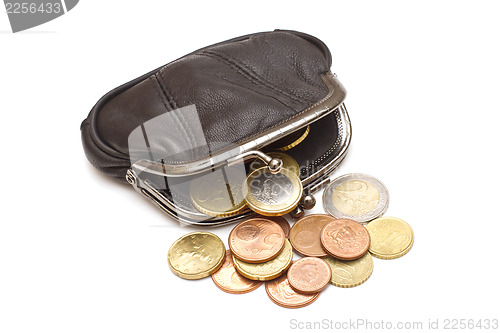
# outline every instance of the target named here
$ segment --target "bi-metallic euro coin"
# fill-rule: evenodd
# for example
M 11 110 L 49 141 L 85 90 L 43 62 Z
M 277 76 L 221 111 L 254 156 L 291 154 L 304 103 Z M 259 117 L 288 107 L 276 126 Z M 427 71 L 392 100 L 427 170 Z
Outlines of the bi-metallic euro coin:
M 351 219 L 364 224 L 382 215 L 387 210 L 389 197 L 387 189 L 384 184 L 377 179 L 368 175 L 357 173 L 345 175 L 335 179 L 325 190 L 323 194 L 323 204 L 326 211 L 334 217 Z

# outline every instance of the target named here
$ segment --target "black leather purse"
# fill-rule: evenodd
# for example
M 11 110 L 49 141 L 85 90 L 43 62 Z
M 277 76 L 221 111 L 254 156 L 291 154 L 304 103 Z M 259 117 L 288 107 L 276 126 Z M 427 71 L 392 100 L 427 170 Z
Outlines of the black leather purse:
M 310 196 L 329 181 L 329 177 L 345 156 L 350 140 L 351 128 L 347 112 L 343 103 L 347 91 L 330 71 L 331 55 L 325 44 L 315 37 L 295 31 L 277 30 L 238 37 L 200 49 L 112 90 L 99 100 L 81 126 L 83 146 L 88 160 L 103 173 L 120 181 L 130 183 L 138 191 L 150 199 L 168 214 L 185 223 L 201 225 L 218 225 L 239 220 L 256 213 L 245 208 L 233 214 L 207 215 L 195 207 L 189 198 L 189 184 L 196 177 L 225 166 L 248 162 L 257 158 L 275 172 L 280 168 L 280 161 L 268 155 L 269 151 L 288 145 L 286 153 L 294 158 L 300 166 L 300 177 L 305 195 Z M 301 214 L 300 206 L 293 211 L 295 217 Z M 293 148 L 293 142 L 304 140 Z

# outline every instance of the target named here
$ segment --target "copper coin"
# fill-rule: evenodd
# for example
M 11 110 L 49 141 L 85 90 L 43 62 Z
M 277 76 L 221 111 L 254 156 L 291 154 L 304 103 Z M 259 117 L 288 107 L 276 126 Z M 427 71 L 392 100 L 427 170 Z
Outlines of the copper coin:
M 241 294 L 250 292 L 258 288 L 263 282 L 258 281 L 254 281 L 247 278 L 243 276 L 237 272 L 234 266 L 233 260 L 233 256 L 230 250 L 226 250 L 225 260 L 221 268 L 216 272 L 211 275 L 212 279 L 218 288 L 225 292 L 235 294 Z
M 229 236 L 229 246 L 234 256 L 242 261 L 250 263 L 260 263 L 268 261 L 276 257 L 284 247 L 285 241 L 285 235 L 281 227 L 276 223 L 266 218 L 252 218 L 238 224 L 231 232 Z
M 321 232 L 325 225 L 335 220 L 335 218 L 329 215 L 323 214 L 311 214 L 313 215 L 308 215 L 298 220 L 292 227 L 290 233 L 290 241 L 294 249 L 299 253 L 305 256 L 312 257 L 324 257 L 328 255 L 323 248 L 321 244 Z
M 307 294 L 299 293 L 292 289 L 287 278 L 287 274 L 284 274 L 279 277 L 271 281 L 266 282 L 265 287 L 267 293 L 271 300 L 276 304 L 283 307 L 290 308 L 298 308 L 306 306 L 312 303 L 319 297 L 320 293 L 312 294 Z
M 271 216 L 267 217 L 264 217 L 271 220 L 275 222 L 282 228 L 286 238 L 288 239 L 290 234 L 290 225 L 288 221 L 284 218 L 280 216 Z
M 334 257 L 341 260 L 354 260 L 359 258 L 367 252 L 370 245 L 370 236 L 366 228 L 356 221 L 348 219 L 337 219 L 327 224 L 323 229 L 321 235 L 321 242 L 325 250 Z
M 289 269 L 287 275 L 288 280 L 290 285 L 295 291 L 306 294 L 314 294 L 322 291 L 327 287 L 331 279 L 331 270 L 329 265 L 322 259 L 314 257 L 307 257 L 295 261 Z

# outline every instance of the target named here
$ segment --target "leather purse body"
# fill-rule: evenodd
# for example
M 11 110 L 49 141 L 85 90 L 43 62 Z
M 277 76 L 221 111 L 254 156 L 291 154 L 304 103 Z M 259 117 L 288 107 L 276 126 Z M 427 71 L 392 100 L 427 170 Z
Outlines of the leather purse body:
M 325 44 L 315 37 L 295 31 L 276 30 L 239 37 L 200 49 L 114 89 L 101 98 L 81 125 L 83 147 L 88 160 L 103 173 L 119 181 L 128 182 L 138 191 L 150 199 L 168 214 L 185 223 L 201 225 L 220 225 L 251 216 L 253 212 L 246 210 L 232 216 L 209 217 L 197 210 L 189 200 L 189 184 L 193 177 L 224 166 L 259 158 L 266 164 L 272 161 L 267 152 L 276 149 L 276 144 L 294 138 L 308 130 L 308 134 L 300 144 L 286 151 L 300 165 L 300 177 L 305 193 L 310 195 L 329 182 L 329 177 L 345 156 L 351 137 L 350 121 L 343 102 L 346 92 L 335 75 L 330 72 L 331 55 Z

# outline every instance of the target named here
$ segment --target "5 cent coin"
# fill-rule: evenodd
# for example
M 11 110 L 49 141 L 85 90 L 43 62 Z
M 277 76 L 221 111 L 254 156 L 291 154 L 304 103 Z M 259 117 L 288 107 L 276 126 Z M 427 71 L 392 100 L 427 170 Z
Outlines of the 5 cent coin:
M 253 218 L 242 222 L 235 226 L 230 233 L 228 243 L 233 255 L 237 258 L 245 262 L 252 263 L 259 263 L 268 261 L 276 257 L 283 248 L 285 241 L 285 236 L 282 228 L 277 223 L 265 218 Z

